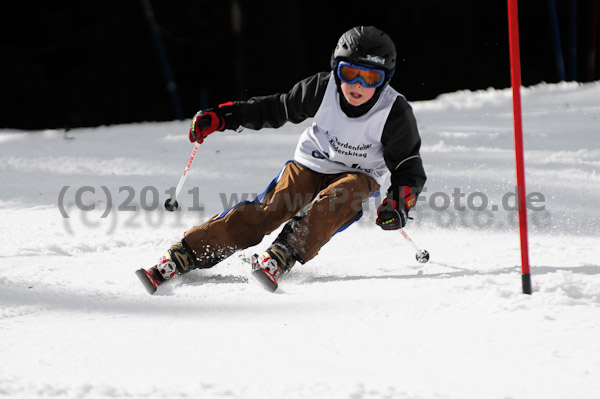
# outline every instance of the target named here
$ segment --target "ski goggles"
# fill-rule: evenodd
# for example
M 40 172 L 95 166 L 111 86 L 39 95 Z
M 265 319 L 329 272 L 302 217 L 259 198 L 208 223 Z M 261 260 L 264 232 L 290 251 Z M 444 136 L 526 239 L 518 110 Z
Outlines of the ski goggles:
M 385 71 L 380 69 L 372 68 L 365 66 L 350 63 L 343 61 L 339 61 L 337 68 L 337 75 L 343 82 L 351 85 L 360 82 L 364 88 L 375 88 L 381 86 L 385 80 Z

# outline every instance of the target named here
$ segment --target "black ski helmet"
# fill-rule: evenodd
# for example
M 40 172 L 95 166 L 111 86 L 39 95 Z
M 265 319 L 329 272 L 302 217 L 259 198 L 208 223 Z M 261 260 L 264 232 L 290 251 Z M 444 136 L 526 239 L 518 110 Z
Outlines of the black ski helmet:
M 379 68 L 386 70 L 386 81 L 390 80 L 395 70 L 397 53 L 395 45 L 391 38 L 384 32 L 373 26 L 357 26 L 344 33 L 340 38 L 333 52 L 331 60 L 331 65 L 332 69 L 336 68 L 339 61 L 347 61 Z

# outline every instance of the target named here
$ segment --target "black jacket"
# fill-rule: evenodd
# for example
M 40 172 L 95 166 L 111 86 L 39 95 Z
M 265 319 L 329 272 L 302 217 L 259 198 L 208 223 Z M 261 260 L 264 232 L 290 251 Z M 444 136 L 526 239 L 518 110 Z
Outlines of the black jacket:
M 226 128 L 235 130 L 241 126 L 251 129 L 272 128 L 280 127 L 287 122 L 299 123 L 315 115 L 324 97 L 330 73 L 320 72 L 299 82 L 287 93 L 252 98 L 247 101 L 238 101 L 233 104 L 234 109 L 226 119 Z M 398 96 L 385 124 L 381 139 L 384 149 L 384 160 L 391 173 L 391 185 L 387 192 L 398 200 L 400 186 L 409 186 L 417 197 L 426 182 L 426 176 L 419 153 L 421 142 L 415 117 L 410 106 L 404 97 Z M 370 102 L 360 107 L 352 107 L 347 104 L 342 104 L 342 108 L 349 117 L 365 114 L 374 102 Z M 339 97 L 343 99 L 341 92 Z

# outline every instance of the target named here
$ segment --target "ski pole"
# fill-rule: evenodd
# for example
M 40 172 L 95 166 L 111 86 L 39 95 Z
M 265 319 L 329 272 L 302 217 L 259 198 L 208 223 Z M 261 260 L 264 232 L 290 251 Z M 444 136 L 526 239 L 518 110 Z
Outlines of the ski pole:
M 200 143 L 197 142 L 196 141 L 191 155 L 175 190 L 173 197 L 166 200 L 164 205 L 166 210 L 171 211 L 175 211 L 178 207 L 178 203 L 176 200 L 180 192 L 187 177 L 187 174 L 191 168 L 192 165 L 197 153 Z
M 416 252 L 416 258 L 419 263 L 424 263 L 428 262 L 429 258 L 429 254 L 427 250 L 421 249 L 416 245 L 408 235 L 405 230 L 401 229 L 400 228 L 400 232 L 405 239 L 412 245 Z

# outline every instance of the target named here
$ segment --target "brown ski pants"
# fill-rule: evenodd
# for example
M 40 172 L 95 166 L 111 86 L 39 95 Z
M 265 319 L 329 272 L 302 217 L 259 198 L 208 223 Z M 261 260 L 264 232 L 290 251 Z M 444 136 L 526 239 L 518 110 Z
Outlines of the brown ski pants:
M 237 251 L 259 244 L 266 235 L 274 231 L 282 224 L 294 218 L 296 222 L 288 225 L 293 226 L 284 237 L 287 245 L 295 251 L 299 261 L 303 263 L 313 258 L 335 233 L 358 219 L 362 214 L 362 204 L 373 193 L 379 189 L 379 185 L 368 175 L 361 173 L 321 174 L 293 162 L 289 162 L 285 166 L 279 176 L 270 184 L 265 193 L 254 201 L 243 202 L 200 225 L 185 232 L 184 239 L 199 259 L 199 268 L 210 267 Z M 303 210 L 301 217 L 293 217 Z

